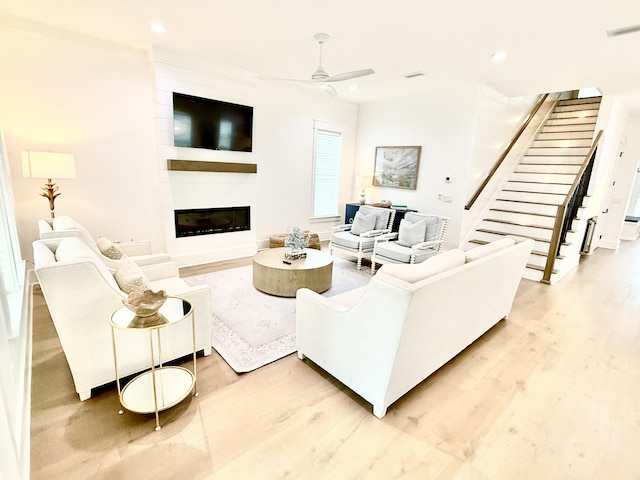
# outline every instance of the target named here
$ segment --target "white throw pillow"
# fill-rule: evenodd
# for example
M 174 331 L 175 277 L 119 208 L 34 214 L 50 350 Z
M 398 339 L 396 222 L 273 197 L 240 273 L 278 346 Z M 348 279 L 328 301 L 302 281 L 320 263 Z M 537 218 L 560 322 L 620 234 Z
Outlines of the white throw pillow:
M 377 215 L 373 214 L 365 215 L 358 211 L 355 216 L 350 232 L 355 235 L 359 235 L 362 233 L 369 231 L 374 230 L 376 225 Z
M 470 262 L 478 259 L 493 253 L 509 247 L 515 244 L 515 240 L 512 238 L 506 237 L 501 239 L 476 247 L 465 252 L 466 262 Z
M 414 223 L 412 223 L 405 219 L 402 219 L 400 223 L 399 229 L 398 244 L 408 247 L 420 243 L 424 242 L 427 224 L 425 218 Z
M 464 265 L 465 261 L 465 253 L 459 249 L 452 249 L 433 256 L 418 264 L 388 264 L 382 265 L 378 271 L 377 275 L 389 275 L 410 283 L 414 283 L 426 278 L 430 277 L 458 266 Z
M 101 253 L 108 258 L 115 260 L 119 260 L 124 256 L 124 252 L 110 241 L 108 238 L 101 236 L 97 238 L 96 244 Z
M 150 289 L 150 284 L 144 273 L 136 263 L 131 260 L 126 256 L 123 256 L 119 261 L 115 271 L 113 275 L 120 289 L 124 292 L 128 294 L 142 293 L 146 290 Z

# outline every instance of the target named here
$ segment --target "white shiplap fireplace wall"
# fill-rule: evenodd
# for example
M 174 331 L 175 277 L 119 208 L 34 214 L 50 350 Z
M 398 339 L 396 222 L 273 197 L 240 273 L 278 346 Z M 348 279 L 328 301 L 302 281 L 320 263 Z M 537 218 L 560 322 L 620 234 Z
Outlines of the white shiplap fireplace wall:
M 160 206 L 167 251 L 180 266 L 192 265 L 253 255 L 256 250 L 255 208 L 257 197 L 257 174 L 177 171 L 167 171 L 167 159 L 210 161 L 242 163 L 258 163 L 255 152 L 231 152 L 177 147 L 173 146 L 173 123 L 172 92 L 177 92 L 239 104 L 254 106 L 257 98 L 256 87 L 239 72 L 228 73 L 226 69 L 220 68 L 220 73 L 191 68 L 166 61 L 155 61 L 156 96 L 156 139 L 160 186 Z M 234 206 L 251 206 L 251 230 L 181 238 L 176 238 L 175 232 L 174 209 L 185 209 L 229 207 Z

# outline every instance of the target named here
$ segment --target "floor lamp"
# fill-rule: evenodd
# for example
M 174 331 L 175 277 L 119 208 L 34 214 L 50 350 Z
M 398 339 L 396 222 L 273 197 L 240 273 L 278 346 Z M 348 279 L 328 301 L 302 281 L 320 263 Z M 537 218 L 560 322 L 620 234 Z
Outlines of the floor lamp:
M 40 178 L 47 179 L 47 183 L 41 187 L 42 191 L 40 195 L 48 199 L 49 203 L 51 218 L 55 218 L 54 207 L 55 198 L 60 195 L 59 188 L 56 184 L 52 182 L 52 178 L 59 179 L 63 179 L 76 178 L 76 172 L 73 154 L 50 152 L 24 151 L 22 153 L 23 176 L 33 178 Z

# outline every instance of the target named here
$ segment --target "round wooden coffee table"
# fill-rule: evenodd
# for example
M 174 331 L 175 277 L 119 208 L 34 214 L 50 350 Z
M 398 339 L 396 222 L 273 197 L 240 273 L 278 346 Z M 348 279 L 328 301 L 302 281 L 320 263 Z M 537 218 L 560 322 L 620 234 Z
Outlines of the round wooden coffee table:
M 298 288 L 308 288 L 318 293 L 322 293 L 331 287 L 333 260 L 331 256 L 318 250 L 305 248 L 303 251 L 307 254 L 306 258 L 294 260 L 286 260 L 284 254 L 290 249 L 285 247 L 262 250 L 253 257 L 253 283 L 256 289 L 272 295 L 284 297 L 295 297 Z

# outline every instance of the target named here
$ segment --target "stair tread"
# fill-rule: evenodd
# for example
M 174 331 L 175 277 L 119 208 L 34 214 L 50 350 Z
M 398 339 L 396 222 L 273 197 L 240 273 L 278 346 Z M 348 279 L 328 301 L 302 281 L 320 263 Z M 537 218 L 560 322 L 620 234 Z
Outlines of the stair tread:
M 506 220 L 497 219 L 491 218 L 483 218 L 483 221 L 486 221 L 511 225 L 518 226 L 534 228 L 548 230 L 553 230 L 553 227 L 543 226 L 544 225 L 527 224 L 523 224 L 523 223 Z
M 503 192 L 507 192 L 528 193 L 534 194 L 551 195 L 557 195 L 566 196 L 566 193 L 562 193 L 544 192 L 533 192 L 524 190 L 506 189 L 502 189 Z
M 509 179 L 508 182 L 511 183 L 537 184 L 548 185 L 554 185 L 567 186 L 572 184 L 573 182 L 570 183 L 552 182 L 533 181 L 527 180 L 515 180 Z M 537 193 L 547 193 L 545 192 L 534 192 Z M 515 172 L 518 173 L 523 173 L 521 172 Z
M 521 214 L 535 216 L 550 218 L 555 218 L 555 215 L 544 214 L 540 213 L 530 212 L 517 210 L 513 210 L 496 208 L 490 208 L 489 211 L 494 211 L 508 213 Z
M 498 198 L 495 200 L 499 201 L 510 202 L 522 203 L 534 205 L 540 205 L 557 207 L 560 204 L 541 202 L 530 201 L 524 200 L 520 200 L 506 199 Z
M 484 245 L 490 243 L 487 241 L 477 239 L 473 239 L 468 241 L 468 243 L 471 243 L 480 245 Z M 544 252 L 532 250 L 531 254 L 546 257 L 548 252 Z M 563 255 L 556 255 L 556 259 L 561 260 L 565 258 L 567 258 Z

